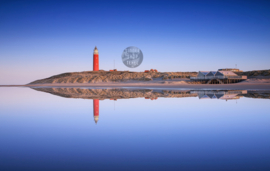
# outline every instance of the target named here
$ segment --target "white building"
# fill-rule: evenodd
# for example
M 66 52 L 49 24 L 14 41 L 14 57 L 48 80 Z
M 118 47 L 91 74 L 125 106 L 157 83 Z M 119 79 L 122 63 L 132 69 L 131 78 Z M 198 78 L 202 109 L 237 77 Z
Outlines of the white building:
M 238 79 L 247 79 L 247 76 L 239 76 L 233 72 L 231 71 L 199 71 L 197 77 L 191 77 L 191 79 L 231 79 L 229 78 Z

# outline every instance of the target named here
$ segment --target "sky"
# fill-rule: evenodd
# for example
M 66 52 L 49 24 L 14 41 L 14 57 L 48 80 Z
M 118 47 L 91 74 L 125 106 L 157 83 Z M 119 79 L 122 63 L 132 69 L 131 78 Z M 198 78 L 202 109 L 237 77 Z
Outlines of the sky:
M 120 70 L 141 71 L 152 68 L 162 72 L 169 71 L 185 71 L 216 70 L 220 68 L 231 68 L 236 67 L 244 71 L 269 69 L 270 59 L 270 1 L 213 1 L 138 1 L 125 0 L 121 1 L 41 1 L 14 1 L 10 0 L 6 1 L 0 0 L 0 84 L 25 84 L 35 80 L 40 79 L 67 72 L 91 71 L 93 67 L 93 49 L 97 46 L 100 58 L 100 69 L 107 70 L 114 68 L 114 60 L 116 69 Z M 136 68 L 129 68 L 124 65 L 121 57 L 123 50 L 130 46 L 134 46 L 140 48 L 144 58 L 142 64 Z

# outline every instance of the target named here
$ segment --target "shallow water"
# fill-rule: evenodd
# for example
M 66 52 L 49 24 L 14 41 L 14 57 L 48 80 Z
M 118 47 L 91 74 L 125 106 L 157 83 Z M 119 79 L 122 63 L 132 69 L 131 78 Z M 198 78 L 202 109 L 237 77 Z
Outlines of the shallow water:
M 0 146 L 0 170 L 270 170 L 270 131 L 269 92 L 240 90 L 234 91 L 224 91 L 171 90 L 127 89 L 123 90 L 115 89 L 108 89 L 104 90 L 83 88 L 67 89 L 42 89 L 16 88 L 0 88 L 0 133 L 1 137 Z M 93 98 L 100 102 L 94 112 Z

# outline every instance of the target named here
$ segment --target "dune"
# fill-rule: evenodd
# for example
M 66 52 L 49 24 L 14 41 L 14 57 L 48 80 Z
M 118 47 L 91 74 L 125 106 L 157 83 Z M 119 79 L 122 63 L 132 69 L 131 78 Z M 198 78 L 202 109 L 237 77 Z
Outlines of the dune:
M 38 84 L 49 84 L 47 83 L 57 84 L 62 83 L 60 84 L 75 83 L 93 83 L 124 82 L 131 81 L 144 82 L 151 81 L 164 80 L 182 78 L 189 78 L 193 76 L 196 76 L 198 74 L 195 72 L 151 72 L 147 73 L 143 72 L 139 72 L 119 71 L 110 72 L 106 71 L 85 71 L 87 72 L 82 72 L 66 73 L 57 75 L 47 78 L 34 81 L 28 84 L 31 84 L 29 85 Z

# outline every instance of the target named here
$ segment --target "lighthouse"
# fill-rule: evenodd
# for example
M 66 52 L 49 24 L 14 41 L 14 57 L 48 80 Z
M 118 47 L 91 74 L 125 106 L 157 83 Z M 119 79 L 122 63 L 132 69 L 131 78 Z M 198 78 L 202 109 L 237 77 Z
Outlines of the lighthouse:
M 97 123 L 99 118 L 99 99 L 93 99 L 93 105 L 94 119 L 95 123 Z
M 93 55 L 93 71 L 99 71 L 99 55 L 97 47 L 95 47 Z M 94 119 L 95 123 L 97 123 L 99 118 L 99 99 L 93 99 L 93 105 Z
M 95 47 L 93 55 L 93 71 L 99 71 L 99 55 L 97 47 Z

